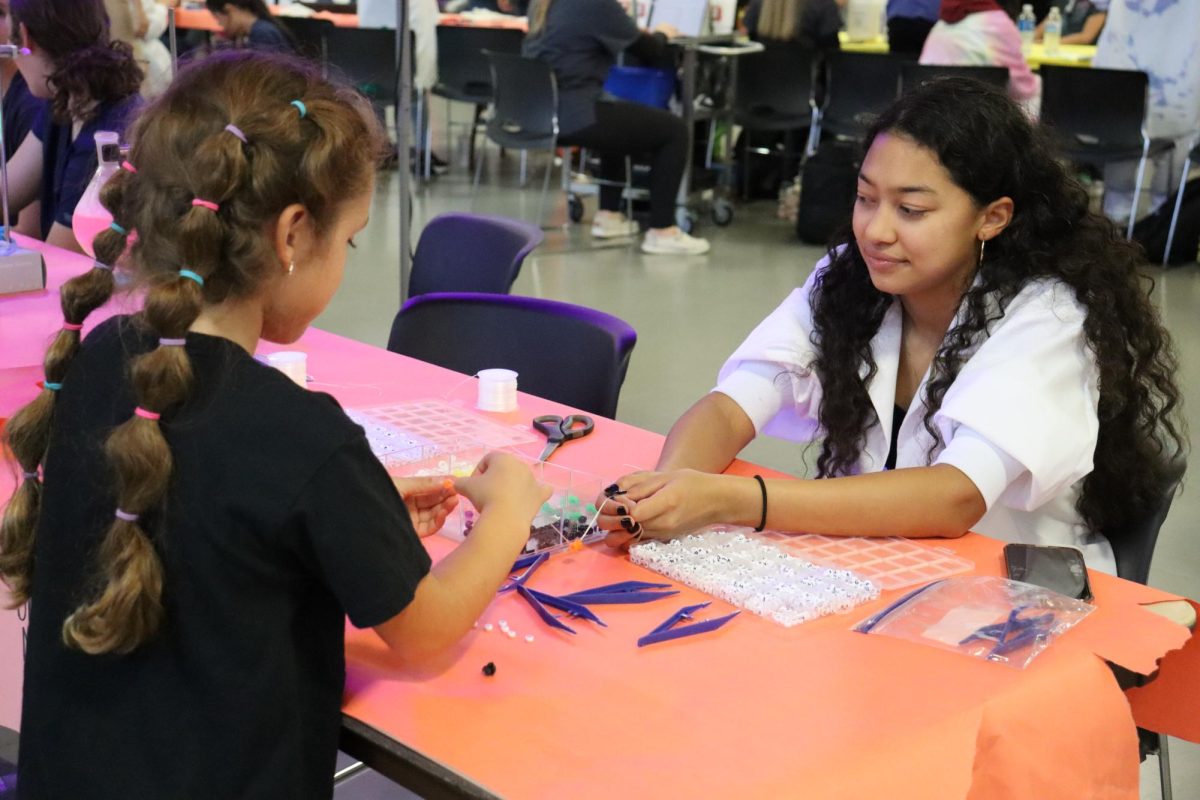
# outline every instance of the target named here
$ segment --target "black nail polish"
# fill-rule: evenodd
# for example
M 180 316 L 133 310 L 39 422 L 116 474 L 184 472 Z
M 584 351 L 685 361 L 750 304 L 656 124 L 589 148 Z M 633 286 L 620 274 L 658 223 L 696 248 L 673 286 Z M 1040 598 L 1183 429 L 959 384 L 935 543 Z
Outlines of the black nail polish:
M 627 510 L 625 506 L 617 506 L 617 514 L 620 516 L 624 516 L 628 514 Z
M 619 484 L 614 483 L 605 488 L 604 492 L 606 496 L 612 496 L 617 493 L 620 489 Z
M 635 524 L 631 518 L 627 517 L 621 517 L 620 522 L 621 526 L 627 531 L 633 533 Z
M 632 529 L 631 528 L 629 532 L 634 535 L 639 536 L 643 533 L 643 529 L 640 523 L 635 522 Z

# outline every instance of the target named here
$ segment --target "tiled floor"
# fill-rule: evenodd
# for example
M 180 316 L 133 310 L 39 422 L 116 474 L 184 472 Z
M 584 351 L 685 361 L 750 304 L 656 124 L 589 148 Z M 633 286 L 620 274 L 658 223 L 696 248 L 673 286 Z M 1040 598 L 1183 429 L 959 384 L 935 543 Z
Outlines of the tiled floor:
M 821 249 L 799 244 L 787 224 L 776 219 L 773 201 L 737 207 L 735 223 L 724 229 L 705 224 L 697 233 L 709 237 L 713 246 L 709 256 L 686 258 L 644 256 L 630 245 L 594 247 L 584 226 L 563 227 L 564 203 L 553 191 L 552 220 L 561 226 L 547 231 L 547 240 L 528 260 L 512 292 L 585 304 L 618 315 L 637 328 L 639 338 L 621 398 L 618 419 L 664 434 L 679 414 L 712 386 L 718 367 L 749 330 L 806 277 L 821 254 Z M 382 174 L 371 223 L 358 240 L 341 290 L 316 325 L 382 347 L 399 302 L 397 181 L 395 174 Z M 1200 428 L 1200 268 L 1194 264 L 1167 272 L 1152 270 L 1155 297 L 1177 342 L 1182 364 L 1180 382 L 1184 388 L 1191 430 Z M 1200 490 L 1193 479 L 1178 497 L 1160 539 L 1150 583 L 1177 593 L 1200 598 Z M 536 211 L 541 174 L 524 190 L 517 188 L 515 156 L 503 165 L 504 177 L 484 184 L 474 210 L 532 219 Z M 470 185 L 461 167 L 416 194 L 413 231 L 439 212 L 470 209 Z M 1200 798 L 1200 746 L 1173 740 L 1170 747 L 1176 798 Z M 786 471 L 802 474 L 805 461 L 794 445 L 758 440 L 745 452 L 747 459 Z M 352 779 L 336 796 L 344 800 L 360 800 L 411 797 L 370 773 Z M 1143 798 L 1159 798 L 1157 764 L 1152 757 L 1142 767 Z

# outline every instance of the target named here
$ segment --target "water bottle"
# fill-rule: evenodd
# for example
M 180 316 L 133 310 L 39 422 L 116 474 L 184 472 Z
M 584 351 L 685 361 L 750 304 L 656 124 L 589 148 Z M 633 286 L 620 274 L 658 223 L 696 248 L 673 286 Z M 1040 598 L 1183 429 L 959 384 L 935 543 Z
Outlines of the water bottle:
M 102 205 L 100 199 L 101 189 L 108 179 L 119 170 L 122 157 L 119 142 L 119 134 L 111 131 L 97 131 L 94 138 L 97 152 L 98 167 L 75 208 L 72 219 L 72 229 L 77 241 L 87 254 L 94 257 L 93 242 L 97 235 L 111 224 L 112 216 Z
M 1045 56 L 1053 56 L 1059 53 L 1061 43 L 1062 21 L 1061 13 L 1057 7 L 1051 7 L 1045 22 L 1043 36 L 1043 47 Z
M 1021 50 L 1024 55 L 1028 56 L 1031 51 L 1036 27 L 1036 17 L 1031 4 L 1024 4 L 1017 21 L 1021 44 Z

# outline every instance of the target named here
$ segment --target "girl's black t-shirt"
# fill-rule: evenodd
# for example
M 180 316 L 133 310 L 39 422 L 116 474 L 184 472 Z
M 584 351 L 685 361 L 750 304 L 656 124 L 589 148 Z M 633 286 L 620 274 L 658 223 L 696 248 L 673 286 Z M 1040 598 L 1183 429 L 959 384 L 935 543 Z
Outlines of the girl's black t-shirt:
M 166 501 L 141 517 L 163 561 L 165 623 L 158 636 L 129 655 L 89 656 L 62 644 L 62 621 L 91 594 L 96 574 L 95 552 L 115 512 L 113 481 L 101 449 L 107 432 L 130 417 L 135 406 L 127 375 L 130 358 L 155 345 L 155 339 L 129 317 L 116 317 L 95 329 L 72 361 L 55 405 L 51 442 L 44 464 L 44 497 L 37 538 L 25 670 L 18 786 L 22 798 L 330 798 L 345 674 L 343 644 L 346 615 L 358 628 L 378 625 L 405 609 L 431 564 L 397 491 L 363 435 L 329 395 L 303 390 L 226 339 L 189 333 L 186 348 L 196 377 L 187 401 L 160 420 L 174 460 Z

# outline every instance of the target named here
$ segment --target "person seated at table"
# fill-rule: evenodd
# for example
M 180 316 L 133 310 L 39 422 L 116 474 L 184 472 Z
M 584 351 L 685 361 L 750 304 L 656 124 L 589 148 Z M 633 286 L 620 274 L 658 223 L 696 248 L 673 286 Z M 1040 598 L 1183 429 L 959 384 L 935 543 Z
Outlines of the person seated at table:
M 0 64 L 0 80 L 3 90 L 0 103 L 2 109 L 5 157 L 10 163 L 46 104 L 45 100 L 33 96 L 14 59 L 1 59 Z M 32 236 L 36 234 L 40 224 L 40 204 L 35 199 L 18 215 L 15 210 L 10 214 L 14 230 Z M 8 0 L 0 0 L 0 44 L 14 44 L 14 39 Z
M 206 6 L 222 28 L 223 37 L 252 49 L 287 53 L 295 51 L 295 40 L 285 26 L 270 11 L 263 0 L 205 0 Z
M 143 77 L 127 45 L 108 41 L 108 21 L 101 0 L 11 0 L 11 11 L 25 49 L 14 59 L 33 97 L 48 100 L 9 164 L 9 207 L 14 213 L 40 200 L 39 238 L 60 247 L 81 252 L 72 230 L 72 215 L 98 165 L 94 137 L 98 131 L 123 132 L 129 118 L 140 104 L 139 88 Z
M 943 0 L 939 19 L 927 36 L 919 60 L 922 64 L 945 65 L 992 65 L 1006 67 L 1009 71 L 1009 93 L 1032 113 L 1036 113 L 1040 100 L 1041 88 L 1040 79 L 1034 75 L 1021 50 L 1020 34 L 1012 17 L 994 0 Z
M 1175 355 L 1138 268 L 1145 259 L 1109 220 L 1088 210 L 1088 194 L 1062 164 L 1048 139 L 1003 93 L 976 80 L 947 77 L 921 85 L 880 116 L 868 136 L 850 231 L 820 260 L 810 278 L 757 327 L 722 367 L 716 388 L 685 413 L 670 431 L 655 471 L 626 475 L 617 481 L 620 516 L 610 501 L 600 522 L 616 545 L 642 535 L 664 537 L 717 522 L 832 535 L 955 537 L 972 530 L 1006 541 L 1077 546 L 1093 569 L 1116 570 L 1111 544 L 1100 534 L 1137 518 L 1160 500 L 1166 457 L 1184 449 Z M 760 432 L 800 442 L 821 440 L 815 480 L 765 480 L 717 474 Z
M 322 79 L 316 66 L 277 55 L 232 50 L 188 66 L 132 127 L 131 164 L 106 183 L 102 198 L 117 224 L 96 238 L 97 264 L 62 286 L 63 325 L 46 354 L 45 390 L 9 420 L 3 436 L 24 473 L 0 523 L 0 570 L 11 607 L 30 600 L 18 782 L 27 797 L 230 798 L 331 798 L 343 690 L 345 623 L 375 628 L 399 665 L 436 666 L 488 605 L 528 539 L 530 522 L 550 493 L 515 456 L 489 454 L 471 477 L 390 479 L 362 431 L 328 394 L 307 391 L 252 356 L 262 342 L 294 343 L 327 304 L 341 281 L 349 247 L 367 222 L 383 136 L 365 98 Z M 439 530 L 459 492 L 480 510 L 469 538 L 434 567 L 419 538 Z M 143 296 L 141 313 L 102 321 L 80 342 L 80 328 L 113 292 L 117 264 Z
M 810 48 L 825 49 L 840 49 L 838 34 L 842 24 L 839 7 L 845 4 L 845 0 L 750 0 L 742 19 L 743 28 L 751 39 L 762 41 L 797 41 Z
M 891 54 L 903 54 L 919 57 L 929 32 L 939 17 L 941 0 L 888 0 L 886 10 L 888 47 Z
M 676 32 L 668 25 L 651 34 L 640 31 L 616 0 L 535 0 L 530 10 L 529 33 L 523 45 L 523 55 L 547 62 L 557 77 L 559 144 L 586 147 L 601 155 L 600 175 L 608 182 L 600 188 L 600 210 L 593 221 L 592 235 L 597 238 L 629 237 L 638 234 L 638 224 L 621 213 L 626 156 L 650 153 L 650 222 L 640 249 L 646 254 L 697 255 L 708 252 L 709 242 L 685 233 L 674 224 L 676 200 L 687 160 L 688 132 L 682 120 L 666 110 L 604 97 L 603 85 L 620 52 L 628 52 L 644 63 L 661 63 L 668 55 L 668 35 Z
M 1107 18 L 1108 0 L 1054 0 L 1053 6 L 1060 9 L 1062 21 L 1061 44 L 1071 44 L 1094 45 L 1102 32 Z M 1043 41 L 1046 22 L 1044 18 L 1035 29 L 1035 41 L 1039 42 Z

